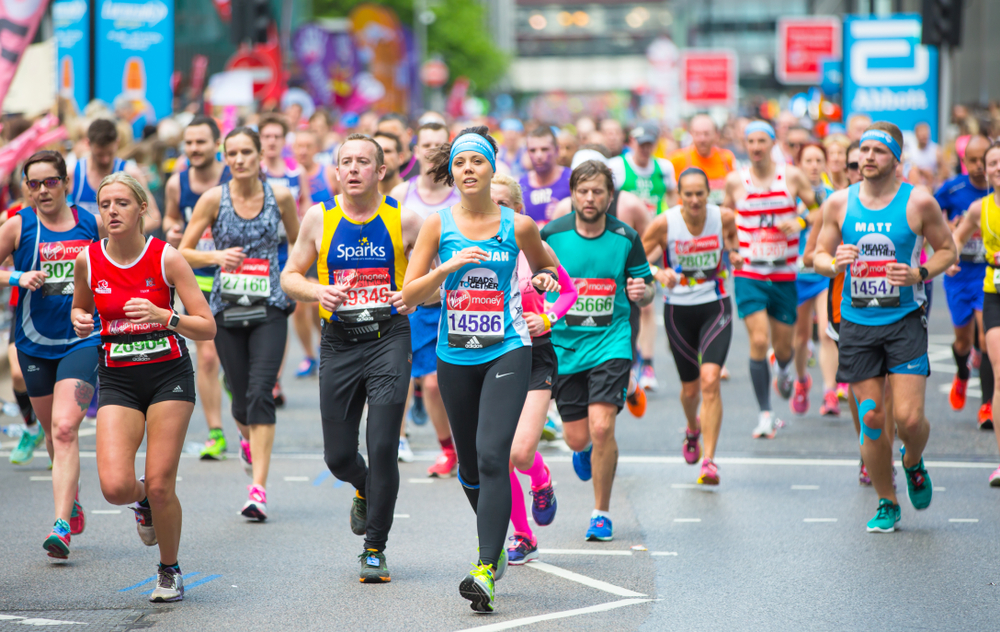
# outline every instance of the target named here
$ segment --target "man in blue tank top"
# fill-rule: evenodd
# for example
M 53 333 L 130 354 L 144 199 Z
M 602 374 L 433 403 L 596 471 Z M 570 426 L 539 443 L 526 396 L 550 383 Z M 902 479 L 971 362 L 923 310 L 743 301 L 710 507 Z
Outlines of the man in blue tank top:
M 894 425 L 903 446 L 901 450 L 909 498 L 915 509 L 925 509 L 931 502 L 933 487 L 922 458 L 931 427 L 924 413 L 926 379 L 929 374 L 924 281 L 944 272 L 957 258 L 951 232 L 936 201 L 929 193 L 899 181 L 896 174 L 904 138 L 897 126 L 881 120 L 868 127 L 861 139 L 860 150 L 862 182 L 831 195 L 824 208 L 824 218 L 814 261 L 815 271 L 832 278 L 845 271 L 840 333 L 840 362 L 837 381 L 850 383 L 861 421 L 861 456 L 880 499 L 876 515 L 867 523 L 868 532 L 892 532 L 901 515 L 892 479 L 892 451 Z M 886 375 L 893 395 L 892 422 L 886 420 L 884 401 Z M 921 267 L 920 256 L 925 241 L 934 249 L 934 255 Z
M 230 169 L 216 159 L 221 130 L 212 118 L 198 115 L 186 128 L 183 135 L 184 149 L 189 168 L 174 174 L 168 179 L 165 189 L 165 210 L 163 225 L 167 241 L 175 248 L 179 246 L 181 238 L 197 202 L 204 192 L 231 179 Z M 197 352 L 197 391 L 202 404 L 209 432 L 209 437 L 200 453 L 202 459 L 224 459 L 227 446 L 222 427 L 221 402 L 221 387 L 218 377 L 220 364 L 214 340 L 195 341 Z M 216 268 L 206 267 L 194 270 L 199 286 L 207 298 L 210 296 Z M 198 242 L 198 250 L 216 250 L 209 228 Z

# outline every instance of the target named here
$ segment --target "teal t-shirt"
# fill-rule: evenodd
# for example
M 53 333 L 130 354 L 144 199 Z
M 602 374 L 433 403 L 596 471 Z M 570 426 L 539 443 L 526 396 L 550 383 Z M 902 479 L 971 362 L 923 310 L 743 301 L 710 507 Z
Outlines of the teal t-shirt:
M 576 283 L 580 295 L 572 309 L 553 326 L 552 340 L 558 356 L 560 376 L 585 371 L 612 359 L 632 359 L 630 315 L 631 305 L 626 294 L 627 278 L 642 278 L 648 284 L 653 278 L 639 235 L 631 227 L 614 217 L 606 216 L 605 232 L 595 238 L 582 237 L 576 230 L 576 213 L 570 213 L 547 224 L 542 231 L 542 238 L 552 247 L 563 266 Z

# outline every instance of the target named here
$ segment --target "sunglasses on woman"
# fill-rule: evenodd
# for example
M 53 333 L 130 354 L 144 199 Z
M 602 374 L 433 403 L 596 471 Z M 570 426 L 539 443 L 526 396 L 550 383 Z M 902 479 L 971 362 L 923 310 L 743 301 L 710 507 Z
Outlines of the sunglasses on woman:
M 846 166 L 848 170 L 850 170 L 854 171 L 859 169 L 859 162 L 848 162 Z
M 31 179 L 25 181 L 25 183 L 30 190 L 35 191 L 39 189 L 43 185 L 48 189 L 52 189 L 60 185 L 64 179 L 60 177 L 53 177 L 39 180 Z

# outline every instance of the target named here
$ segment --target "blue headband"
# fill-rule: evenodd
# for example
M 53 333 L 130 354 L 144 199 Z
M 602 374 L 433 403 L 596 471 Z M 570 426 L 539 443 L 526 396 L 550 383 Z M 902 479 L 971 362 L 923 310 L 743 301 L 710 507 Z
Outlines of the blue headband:
M 489 142 L 483 137 L 478 134 L 468 133 L 459 137 L 452 143 L 450 152 L 449 165 L 453 163 L 457 154 L 467 151 L 473 151 L 480 154 L 486 158 L 496 173 L 495 151 Z
M 880 142 L 886 146 L 894 156 L 897 161 L 901 160 L 901 148 L 892 135 L 887 132 L 880 130 L 867 130 L 862 136 L 860 140 L 861 144 L 869 140 Z
M 749 136 L 751 133 L 760 132 L 765 132 L 773 141 L 775 138 L 775 132 L 772 126 L 766 122 L 762 121 L 753 121 L 746 126 L 745 131 L 745 136 Z

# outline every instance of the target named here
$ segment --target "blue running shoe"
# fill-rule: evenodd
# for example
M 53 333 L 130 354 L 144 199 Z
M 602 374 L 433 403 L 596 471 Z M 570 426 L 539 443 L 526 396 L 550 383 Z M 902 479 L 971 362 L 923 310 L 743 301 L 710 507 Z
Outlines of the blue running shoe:
M 525 536 L 516 533 L 508 539 L 515 544 L 507 548 L 509 565 L 522 565 L 530 561 L 538 559 L 539 555 L 537 545 Z
M 319 364 L 315 358 L 305 357 L 300 363 L 295 374 L 297 378 L 303 378 L 310 377 L 316 374 Z
M 549 483 L 536 490 L 534 489 L 529 493 L 533 496 L 532 505 L 532 515 L 534 520 L 538 526 L 546 526 L 552 523 L 557 509 L 557 503 L 550 475 Z
M 922 458 L 917 465 L 910 467 L 904 467 L 906 478 L 908 496 L 915 509 L 920 510 L 925 509 L 931 504 L 933 486 Z M 901 455 L 905 455 L 905 448 L 901 447 Z
M 590 526 L 586 534 L 586 541 L 611 541 L 613 538 L 613 527 L 610 518 L 602 516 L 591 517 Z
M 572 459 L 574 470 L 581 481 L 589 481 L 592 477 L 591 459 L 592 445 L 582 452 L 574 452 Z
M 895 531 L 895 523 L 900 522 L 901 510 L 900 506 L 887 499 L 880 499 L 876 515 L 867 523 L 867 532 L 872 533 L 890 533 Z
M 553 441 L 559 438 L 559 429 L 551 415 L 549 415 L 543 427 L 541 437 L 544 441 Z
M 416 426 L 422 426 L 426 424 L 428 420 L 428 416 L 423 401 L 422 395 L 418 395 L 415 391 L 409 413 L 409 418 Z

